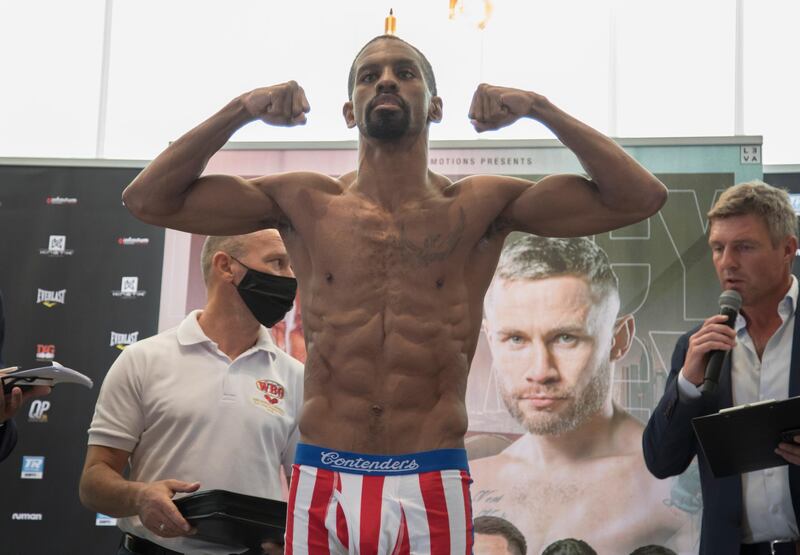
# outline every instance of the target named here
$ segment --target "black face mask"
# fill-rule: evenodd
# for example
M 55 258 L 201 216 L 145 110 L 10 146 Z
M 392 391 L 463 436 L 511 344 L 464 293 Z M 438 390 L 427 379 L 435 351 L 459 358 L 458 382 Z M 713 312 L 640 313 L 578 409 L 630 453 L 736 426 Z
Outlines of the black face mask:
M 282 320 L 288 311 L 292 308 L 296 293 L 297 283 L 296 278 L 278 276 L 254 270 L 237 261 L 248 270 L 236 288 L 245 304 L 259 323 L 267 327 L 271 327 Z

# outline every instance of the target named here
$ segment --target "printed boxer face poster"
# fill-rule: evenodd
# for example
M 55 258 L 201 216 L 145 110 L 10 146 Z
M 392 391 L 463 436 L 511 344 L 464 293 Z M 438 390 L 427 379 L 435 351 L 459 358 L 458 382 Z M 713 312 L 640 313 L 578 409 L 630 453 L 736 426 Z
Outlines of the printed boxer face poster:
M 670 199 L 660 214 L 633 226 L 594 237 L 556 240 L 513 234 L 508 238 L 497 271 L 485 298 L 482 334 L 471 369 L 467 394 L 470 428 L 467 443 L 473 480 L 472 493 L 474 515 L 499 517 L 511 523 L 526 538 L 528 553 L 539 553 L 549 545 L 568 538 L 582 539 L 600 554 L 628 553 L 644 545 L 662 545 L 682 554 L 697 552 L 702 508 L 698 470 L 694 461 L 680 477 L 656 480 L 645 467 L 641 444 L 643 429 L 664 390 L 672 351 L 678 337 L 718 310 L 715 304 L 719 289 L 707 249 L 705 214 L 719 192 L 734 182 L 732 174 L 658 175 L 670 189 Z

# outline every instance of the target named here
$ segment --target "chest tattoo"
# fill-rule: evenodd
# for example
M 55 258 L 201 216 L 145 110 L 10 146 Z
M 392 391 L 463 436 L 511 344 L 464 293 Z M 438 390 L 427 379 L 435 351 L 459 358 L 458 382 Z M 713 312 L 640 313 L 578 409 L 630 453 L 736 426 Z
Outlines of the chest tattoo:
M 445 233 L 432 233 L 426 236 L 420 243 L 409 238 L 405 224 L 401 225 L 398 235 L 389 238 L 390 244 L 404 256 L 423 266 L 427 266 L 435 262 L 443 261 L 452 254 L 463 237 L 466 226 L 466 217 L 463 209 L 460 209 L 458 221 L 454 228 L 449 230 Z

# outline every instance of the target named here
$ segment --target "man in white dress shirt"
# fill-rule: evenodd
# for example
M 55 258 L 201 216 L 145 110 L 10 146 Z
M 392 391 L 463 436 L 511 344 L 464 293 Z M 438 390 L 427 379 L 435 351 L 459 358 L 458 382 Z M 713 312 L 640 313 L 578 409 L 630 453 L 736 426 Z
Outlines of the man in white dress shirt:
M 800 435 L 774 446 L 776 451 L 789 465 L 723 478 L 714 478 L 692 432 L 691 418 L 716 412 L 722 408 L 769 399 L 782 399 L 800 395 L 800 328 L 797 324 L 798 281 L 791 273 L 792 263 L 798 247 L 797 219 L 787 193 L 759 181 L 733 186 L 724 192 L 709 213 L 709 243 L 715 268 L 723 290 L 736 290 L 742 296 L 742 308 L 733 329 L 725 325 L 726 317 L 722 315 L 711 316 L 698 328 L 682 336 L 676 346 L 664 396 L 653 413 L 644 435 L 644 453 L 648 468 L 658 477 L 680 474 L 698 454 L 704 503 L 700 554 L 800 554 Z M 733 351 L 722 369 L 716 396 L 701 396 L 698 386 L 702 385 L 710 351 Z

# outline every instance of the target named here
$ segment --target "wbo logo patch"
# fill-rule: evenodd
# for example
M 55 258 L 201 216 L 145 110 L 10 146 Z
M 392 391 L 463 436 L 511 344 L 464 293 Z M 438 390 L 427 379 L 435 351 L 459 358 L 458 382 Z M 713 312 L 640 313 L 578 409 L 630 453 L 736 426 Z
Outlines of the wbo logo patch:
M 283 415 L 284 411 L 279 407 L 285 396 L 285 389 L 283 385 L 275 381 L 269 380 L 256 380 L 256 386 L 261 396 L 253 399 L 254 403 L 276 414 Z
M 268 380 L 258 380 L 256 383 L 259 390 L 264 393 L 264 397 L 270 404 L 277 404 L 283 399 L 285 394 L 284 387 L 280 384 L 276 382 Z

